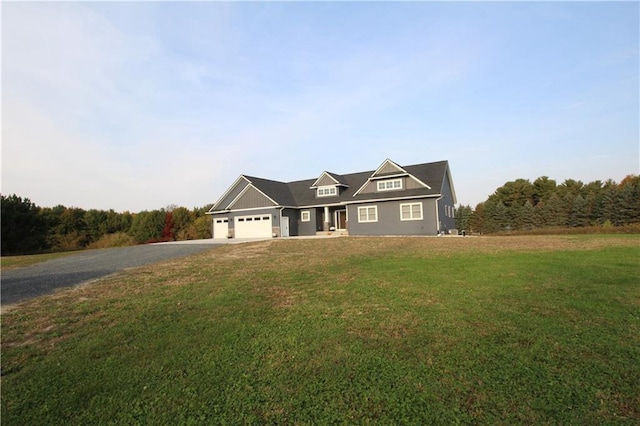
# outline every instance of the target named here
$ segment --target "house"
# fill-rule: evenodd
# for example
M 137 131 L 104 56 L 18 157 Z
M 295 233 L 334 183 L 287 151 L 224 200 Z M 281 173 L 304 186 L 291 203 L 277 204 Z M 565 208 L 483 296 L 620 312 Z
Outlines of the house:
M 322 172 L 317 178 L 291 182 L 283 182 L 243 175 L 234 182 L 207 213 L 213 216 L 213 239 L 307 236 L 331 232 L 353 235 L 435 235 L 455 228 L 454 206 L 457 202 L 448 162 L 444 161 L 404 166 L 387 159 L 375 170 L 341 175 L 326 171 Z

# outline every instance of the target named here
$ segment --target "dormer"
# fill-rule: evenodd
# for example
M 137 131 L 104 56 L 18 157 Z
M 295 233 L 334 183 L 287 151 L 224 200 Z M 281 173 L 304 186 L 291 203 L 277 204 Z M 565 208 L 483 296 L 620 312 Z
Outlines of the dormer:
M 343 177 L 339 175 L 325 171 L 324 171 L 312 185 L 310 188 L 316 191 L 316 197 L 325 197 L 336 196 L 340 194 L 341 189 L 348 187 Z
M 371 175 L 363 185 L 353 194 L 355 196 L 361 193 L 375 193 L 401 191 L 409 189 L 424 188 L 430 188 L 430 187 L 405 170 L 400 166 L 387 158 Z

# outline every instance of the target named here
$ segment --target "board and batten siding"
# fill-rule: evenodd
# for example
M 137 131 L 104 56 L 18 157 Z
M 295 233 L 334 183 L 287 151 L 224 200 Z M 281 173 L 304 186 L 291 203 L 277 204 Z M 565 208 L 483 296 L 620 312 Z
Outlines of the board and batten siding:
M 249 183 L 245 179 L 241 179 L 236 186 L 232 188 L 226 196 L 218 203 L 217 210 L 222 210 L 226 209 L 229 204 L 244 190 Z
M 391 201 L 361 204 L 354 204 L 347 206 L 349 222 L 348 225 L 349 235 L 437 235 L 438 229 L 436 215 L 436 201 L 433 197 L 424 199 L 400 201 Z M 422 212 L 423 218 L 420 220 L 408 220 L 402 221 L 400 214 L 400 204 L 413 203 L 422 202 Z M 358 222 L 358 207 L 367 207 L 370 206 L 377 206 L 378 219 L 377 222 L 372 222 L 362 223 Z
M 265 207 L 273 206 L 275 205 L 272 201 L 259 191 L 253 187 L 249 187 L 245 193 L 232 205 L 229 207 L 232 209 L 243 209 Z
M 331 186 L 336 185 L 336 182 L 329 176 L 325 174 L 319 182 L 317 182 L 316 186 Z
M 402 172 L 402 170 L 395 166 L 391 163 L 387 162 L 381 170 L 378 170 L 378 173 L 375 175 L 382 175 L 391 173 L 395 173 Z

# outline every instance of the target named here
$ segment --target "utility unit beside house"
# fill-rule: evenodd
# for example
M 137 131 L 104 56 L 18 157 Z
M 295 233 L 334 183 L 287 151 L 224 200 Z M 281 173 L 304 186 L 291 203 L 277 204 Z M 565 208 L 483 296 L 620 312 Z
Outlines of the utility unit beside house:
M 387 158 L 376 170 L 341 175 L 324 171 L 317 178 L 291 182 L 283 182 L 243 175 L 236 180 L 207 213 L 213 217 L 213 239 L 240 238 L 260 238 L 317 235 L 331 233 L 354 235 L 436 235 L 447 232 L 455 227 L 454 206 L 457 202 L 448 162 L 443 161 L 404 166 L 400 166 Z

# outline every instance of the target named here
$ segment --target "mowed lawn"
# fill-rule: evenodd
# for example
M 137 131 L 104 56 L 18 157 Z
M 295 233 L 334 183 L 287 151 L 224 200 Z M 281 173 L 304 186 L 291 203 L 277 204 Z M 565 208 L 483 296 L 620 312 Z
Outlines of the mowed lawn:
M 618 236 L 407 238 L 346 238 L 307 240 L 281 240 L 222 247 L 191 257 L 133 270 L 125 274 L 14 306 L 2 313 L 2 423 L 7 425 L 66 424 L 470 424 L 638 424 L 640 420 L 640 237 Z

